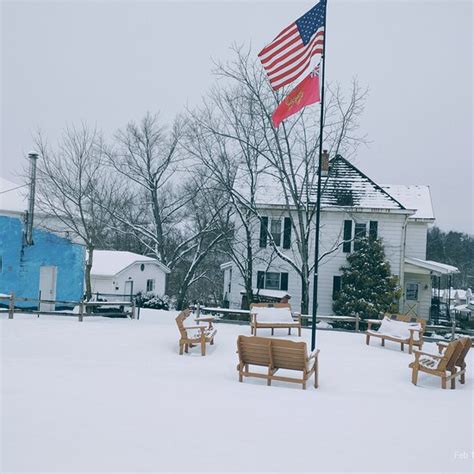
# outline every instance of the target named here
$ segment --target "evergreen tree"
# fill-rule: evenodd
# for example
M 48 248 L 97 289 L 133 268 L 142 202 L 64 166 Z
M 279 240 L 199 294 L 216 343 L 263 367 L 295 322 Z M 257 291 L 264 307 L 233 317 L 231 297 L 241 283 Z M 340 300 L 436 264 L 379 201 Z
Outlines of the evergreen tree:
M 348 265 L 341 267 L 341 288 L 337 295 L 333 305 L 334 312 L 339 315 L 353 315 L 357 313 L 363 318 L 377 318 L 380 313 L 391 312 L 396 312 L 398 307 L 398 300 L 401 294 L 401 290 L 398 285 L 398 278 L 391 274 L 390 265 L 386 259 L 383 245 L 380 240 L 369 238 L 362 238 L 355 241 L 356 250 L 347 257 Z

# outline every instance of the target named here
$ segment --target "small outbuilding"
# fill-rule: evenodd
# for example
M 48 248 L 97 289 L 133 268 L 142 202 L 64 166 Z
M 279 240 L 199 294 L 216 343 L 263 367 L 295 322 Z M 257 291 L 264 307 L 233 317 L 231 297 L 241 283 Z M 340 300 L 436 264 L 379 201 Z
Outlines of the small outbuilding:
M 92 292 L 104 296 L 123 296 L 134 295 L 138 293 L 143 293 L 152 292 L 160 296 L 164 296 L 166 289 L 166 279 L 171 270 L 156 259 L 131 252 L 124 251 L 102 250 L 95 250 L 93 256 L 93 263 L 91 273 L 91 280 Z
M 78 302 L 83 294 L 85 249 L 82 245 L 75 243 L 68 239 L 42 229 L 33 228 L 32 237 L 32 244 L 26 245 L 25 241 L 24 224 L 20 218 L 0 214 L 0 293 L 7 294 L 14 293 L 16 297 L 54 301 Z M 42 303 L 39 308 L 44 311 L 52 311 L 61 307 L 73 306 L 73 304 L 60 303 L 56 305 L 52 303 Z M 16 304 L 23 307 L 38 307 L 37 301 L 29 301 Z

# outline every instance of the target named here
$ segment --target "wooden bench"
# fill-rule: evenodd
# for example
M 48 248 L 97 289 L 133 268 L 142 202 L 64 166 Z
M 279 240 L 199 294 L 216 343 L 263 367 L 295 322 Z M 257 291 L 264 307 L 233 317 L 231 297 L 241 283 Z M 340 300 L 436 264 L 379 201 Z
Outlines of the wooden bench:
M 298 329 L 298 336 L 301 336 L 301 315 L 298 313 L 292 313 L 290 303 L 253 303 L 250 307 L 250 318 L 251 334 L 255 336 L 257 335 L 257 328 L 267 328 L 271 329 L 271 334 L 274 335 L 274 329 L 279 328 L 288 329 L 288 334 L 291 335 L 291 329 L 294 328 Z
M 187 354 L 189 349 L 195 345 L 200 344 L 201 348 L 201 355 L 206 356 L 206 343 L 214 344 L 214 338 L 217 331 L 215 327 L 214 328 L 211 321 L 207 326 L 203 325 L 185 325 L 186 318 L 187 318 L 192 314 L 190 310 L 187 309 L 178 314 L 176 321 L 180 333 L 179 348 L 179 354 L 183 356 L 183 349 Z
M 318 388 L 318 358 L 319 350 L 315 351 L 308 356 L 306 342 L 297 342 L 280 339 L 240 335 L 237 340 L 237 344 L 239 359 L 239 363 L 237 367 L 239 374 L 239 382 L 243 382 L 243 377 L 253 377 L 266 379 L 269 387 L 273 380 L 297 383 L 301 383 L 303 389 L 306 389 L 306 383 L 314 372 L 314 387 Z M 298 378 L 274 375 L 280 369 L 294 370 L 302 372 L 302 376 Z M 249 368 L 250 364 L 267 368 L 267 373 L 257 372 L 251 372 Z
M 451 380 L 451 389 L 455 389 L 455 378 L 461 375 L 461 371 L 456 371 L 456 364 L 464 348 L 464 342 L 461 340 L 456 340 L 447 345 L 442 355 L 437 355 L 419 351 L 415 351 L 415 359 L 409 366 L 412 370 L 412 383 L 416 386 L 418 378 L 418 373 L 423 372 L 432 375 L 439 376 L 441 379 L 441 385 L 443 389 L 446 389 L 447 381 Z
M 381 345 L 385 347 L 385 340 L 400 343 L 402 351 L 404 351 L 404 345 L 407 344 L 409 348 L 409 353 L 412 354 L 414 345 L 421 350 L 423 345 L 423 335 L 426 325 L 426 320 L 413 318 L 409 316 L 397 314 L 395 315 L 385 315 L 382 320 L 367 320 L 368 326 L 366 333 L 366 344 L 369 345 L 371 337 L 377 337 L 381 339 Z M 378 331 L 372 330 L 372 324 L 381 324 Z

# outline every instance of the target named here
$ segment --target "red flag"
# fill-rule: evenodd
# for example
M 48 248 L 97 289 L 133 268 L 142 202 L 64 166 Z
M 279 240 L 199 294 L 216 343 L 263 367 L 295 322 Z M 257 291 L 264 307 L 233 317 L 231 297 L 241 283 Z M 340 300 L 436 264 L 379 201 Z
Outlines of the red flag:
M 275 127 L 277 128 L 283 120 L 298 112 L 305 106 L 320 102 L 319 66 L 317 66 L 311 73 L 288 94 L 278 106 L 272 115 L 272 120 Z

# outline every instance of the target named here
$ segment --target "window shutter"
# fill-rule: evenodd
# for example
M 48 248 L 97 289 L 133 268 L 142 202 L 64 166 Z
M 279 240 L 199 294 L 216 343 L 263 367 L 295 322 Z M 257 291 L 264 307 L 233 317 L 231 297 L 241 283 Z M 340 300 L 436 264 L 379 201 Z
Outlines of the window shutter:
M 378 222 L 376 221 L 370 221 L 369 226 L 369 238 L 375 240 L 378 238 Z
M 288 250 L 291 246 L 291 219 L 285 216 L 284 221 L 284 229 L 283 244 L 283 248 Z
M 264 287 L 265 272 L 261 271 L 258 271 L 257 274 L 257 289 L 263 289 Z
M 260 247 L 263 248 L 267 246 L 267 237 L 268 221 L 268 217 L 262 217 L 260 221 Z
M 344 222 L 343 241 L 344 239 L 343 248 L 343 252 L 348 253 L 351 251 L 351 243 L 350 241 L 352 237 L 352 221 L 350 220 L 345 220 Z
M 280 290 L 287 291 L 288 289 L 288 273 L 281 273 L 280 280 Z
M 341 289 L 341 276 L 333 276 L 333 286 L 332 299 L 335 300 L 336 300 Z

